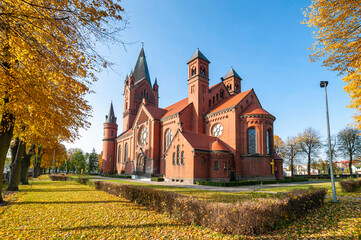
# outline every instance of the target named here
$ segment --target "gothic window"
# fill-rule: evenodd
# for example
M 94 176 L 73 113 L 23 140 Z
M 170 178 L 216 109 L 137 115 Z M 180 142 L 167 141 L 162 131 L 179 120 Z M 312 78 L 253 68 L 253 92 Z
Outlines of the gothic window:
M 219 163 L 220 162 L 216 161 L 214 163 L 214 170 L 219 170 Z
M 125 147 L 124 158 L 124 162 L 127 162 L 128 160 L 128 145 L 126 142 Z
M 121 161 L 121 146 L 119 146 L 118 151 L 118 163 L 122 162 Z
M 255 154 L 256 152 L 257 147 L 256 144 L 256 130 L 254 128 L 250 128 L 249 130 L 248 128 L 248 154 Z
M 143 127 L 140 132 L 139 137 L 139 143 L 142 145 L 146 144 L 147 140 L 148 132 L 147 133 L 147 128 L 145 127 Z
M 185 163 L 185 155 L 183 150 L 181 153 L 181 164 L 184 165 Z
M 177 149 L 177 165 L 181 164 L 180 163 L 180 147 L 178 144 Z
M 203 67 L 202 66 L 200 71 L 201 75 L 205 76 L 206 74 L 205 68 Z
M 194 66 L 191 71 L 192 75 L 192 76 L 196 74 L 196 68 Z
M 173 159 L 173 165 L 177 164 L 176 163 L 176 154 L 177 153 L 173 152 L 173 156 L 172 161 Z
M 269 154 L 270 156 L 271 152 L 271 141 L 270 130 L 268 130 L 267 133 L 267 141 L 266 139 L 267 143 L 267 154 Z
M 218 137 L 222 134 L 223 130 L 223 126 L 219 123 L 218 123 L 214 125 L 212 129 L 212 134 L 213 136 Z
M 172 140 L 172 133 L 171 129 L 167 129 L 169 130 L 166 130 L 165 137 L 165 150 L 168 149 L 169 146 Z

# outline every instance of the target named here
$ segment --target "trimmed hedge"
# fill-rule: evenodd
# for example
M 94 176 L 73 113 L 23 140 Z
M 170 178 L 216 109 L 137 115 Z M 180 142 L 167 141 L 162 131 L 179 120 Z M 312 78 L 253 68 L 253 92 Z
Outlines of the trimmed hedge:
M 196 181 L 196 184 L 199 185 L 218 186 L 223 187 L 244 186 L 255 185 L 271 184 L 284 183 L 299 182 L 304 181 L 308 181 L 308 179 L 306 178 L 287 178 L 289 179 L 269 180 L 250 180 L 240 181 L 222 182 L 202 181 Z
M 354 192 L 358 190 L 361 186 L 361 179 L 357 179 L 355 180 L 343 180 L 339 182 L 339 186 L 340 185 L 342 190 L 348 192 Z
M 67 181 L 67 176 L 63 174 L 53 174 L 49 175 L 49 177 L 51 180 L 52 181 Z
M 100 176 L 114 178 L 131 179 L 131 176 L 129 175 L 114 175 L 108 174 L 104 174 Z
M 151 181 L 155 181 L 159 182 L 164 181 L 164 178 L 162 177 L 153 177 L 152 176 Z
M 239 203 L 215 203 L 203 201 L 195 198 L 182 195 L 176 193 L 153 189 L 140 186 L 100 181 L 94 181 L 95 188 L 117 196 L 121 196 L 131 201 L 144 206 L 150 209 L 168 213 L 174 217 L 187 224 L 196 224 L 207 227 L 220 232 L 235 234 L 257 235 L 276 228 L 284 223 L 306 214 L 307 210 L 318 207 L 323 203 L 326 193 L 326 189 L 300 190 L 283 194 L 281 198 L 271 199 L 260 199 L 257 201 L 246 201 Z

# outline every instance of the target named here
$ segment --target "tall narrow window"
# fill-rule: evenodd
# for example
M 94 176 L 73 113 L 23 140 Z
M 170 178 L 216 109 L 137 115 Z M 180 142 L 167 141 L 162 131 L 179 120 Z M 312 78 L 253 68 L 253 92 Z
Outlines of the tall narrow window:
M 124 158 L 124 162 L 127 162 L 128 160 L 128 145 L 126 142 L 125 147 Z
M 172 140 L 172 133 L 171 129 L 167 129 L 169 130 L 166 130 L 165 137 L 165 150 L 168 149 L 169 146 Z
M 181 164 L 180 163 L 180 147 L 178 144 L 177 149 L 177 165 Z
M 267 133 L 267 154 L 271 154 L 271 141 L 270 130 L 268 130 Z
M 214 170 L 219 170 L 219 163 L 220 162 L 216 161 L 214 163 Z
M 121 161 L 121 146 L 119 146 L 118 151 L 118 163 L 122 162 Z
M 249 130 L 248 128 L 248 154 L 252 154 L 256 153 L 257 149 L 256 142 L 256 130 L 254 128 L 250 128 Z
M 220 90 L 220 98 L 223 99 L 224 95 L 224 91 L 222 90 Z
M 177 153 L 173 152 L 173 159 L 172 157 L 173 165 L 177 164 L 176 163 L 176 154 Z
M 181 164 L 184 165 L 185 163 L 185 155 L 183 150 L 181 153 Z

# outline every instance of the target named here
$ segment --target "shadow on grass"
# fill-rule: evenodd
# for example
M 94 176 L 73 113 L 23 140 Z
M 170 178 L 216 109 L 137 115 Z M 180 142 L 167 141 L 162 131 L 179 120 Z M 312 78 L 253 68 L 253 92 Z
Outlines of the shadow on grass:
M 114 201 L 57 201 L 39 202 L 35 201 L 21 202 L 10 202 L 9 205 L 22 205 L 37 204 L 41 204 L 39 205 L 46 204 L 90 204 L 107 203 L 130 203 L 127 201 L 118 200 Z
M 87 189 L 71 188 L 65 188 L 63 189 L 21 189 L 21 192 L 88 192 L 86 191 L 94 192 L 98 190 L 93 189 Z

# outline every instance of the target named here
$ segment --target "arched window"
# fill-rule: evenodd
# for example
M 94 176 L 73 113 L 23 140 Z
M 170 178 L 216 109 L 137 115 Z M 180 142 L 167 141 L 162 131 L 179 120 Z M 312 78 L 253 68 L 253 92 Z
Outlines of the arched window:
M 213 104 L 215 104 L 215 96 L 213 96 Z
M 230 91 L 231 89 L 231 84 L 228 84 L 227 87 Z
M 173 152 L 173 156 L 172 161 L 173 159 L 173 165 L 177 164 L 176 163 L 176 154 L 177 153 Z
M 181 164 L 184 165 L 185 163 L 185 155 L 183 150 L 181 153 Z
M 124 158 L 124 162 L 127 162 L 128 160 L 128 145 L 126 142 L 125 147 Z
M 235 89 L 237 92 L 238 88 L 238 84 L 235 84 Z
M 202 66 L 200 71 L 201 75 L 205 76 L 206 74 L 205 68 L 203 67 Z
M 266 139 L 267 143 L 267 154 L 269 154 L 270 156 L 271 152 L 271 135 L 270 131 L 272 130 L 268 130 L 267 133 L 267 141 Z
M 248 128 L 248 154 L 255 154 L 257 150 L 255 149 L 257 149 L 256 142 L 256 130 L 254 128 L 250 128 L 249 130 Z
M 211 107 L 211 100 L 209 100 L 209 107 Z
M 224 96 L 224 92 L 223 89 L 221 90 L 220 91 L 220 97 L 222 100 Z
M 194 66 L 191 71 L 192 75 L 192 76 L 196 74 L 196 68 Z
M 178 144 L 177 149 L 177 165 L 181 164 L 180 163 L 180 147 Z
M 214 170 L 219 170 L 219 163 L 220 162 L 216 161 L 214 163 Z
M 218 103 L 219 97 L 218 92 L 216 95 L 216 100 Z
M 171 129 L 167 129 L 169 130 L 166 130 L 165 137 L 165 150 L 168 149 L 169 146 L 172 140 L 172 133 Z
M 227 161 L 225 161 L 224 164 L 224 170 L 227 170 Z
M 113 136 L 113 131 L 111 131 L 111 136 Z
M 247 99 L 246 102 L 247 106 L 249 103 L 249 101 Z
M 121 161 L 121 146 L 119 146 L 118 151 L 118 163 L 122 162 Z

